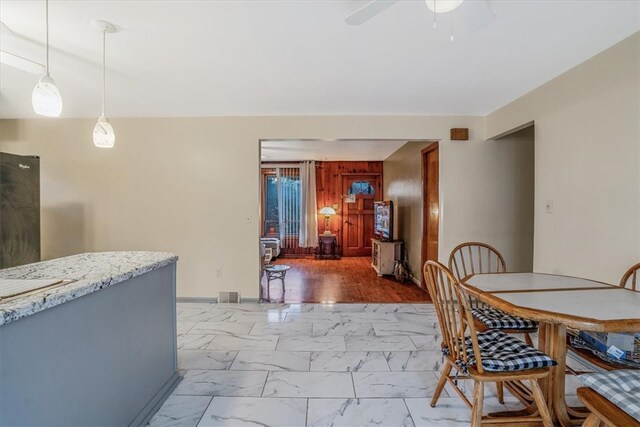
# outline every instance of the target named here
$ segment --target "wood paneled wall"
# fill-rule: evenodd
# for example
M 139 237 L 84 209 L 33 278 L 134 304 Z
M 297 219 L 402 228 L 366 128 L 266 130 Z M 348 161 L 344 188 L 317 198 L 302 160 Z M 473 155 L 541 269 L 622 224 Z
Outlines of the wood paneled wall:
M 379 173 L 382 177 L 383 169 L 383 161 L 318 161 L 316 169 L 317 205 L 319 210 L 326 206 L 334 207 L 337 204 L 336 215 L 332 216 L 330 222 L 330 227 L 332 232 L 337 235 L 338 243 L 340 247 L 340 254 L 342 254 L 342 174 L 371 173 Z M 302 255 L 309 255 L 315 253 L 315 249 L 294 246 L 286 248 L 282 247 L 282 254 L 291 256 Z M 318 230 L 320 234 L 324 231 L 324 216 L 318 214 Z M 299 163 L 297 162 L 262 162 L 267 164 L 270 163 Z M 382 200 L 382 195 L 375 197 L 375 200 Z
M 334 205 L 338 205 L 337 214 L 331 217 L 330 226 L 332 232 L 337 235 L 338 243 L 341 249 L 339 254 L 342 254 L 342 226 L 343 222 L 342 213 L 342 174 L 369 173 L 383 173 L 383 161 L 323 161 L 318 163 L 316 170 L 317 204 L 319 209 L 326 206 L 334 207 Z M 324 231 L 324 216 L 318 214 L 318 230 L 320 234 Z M 382 200 L 383 196 L 375 196 L 375 200 Z

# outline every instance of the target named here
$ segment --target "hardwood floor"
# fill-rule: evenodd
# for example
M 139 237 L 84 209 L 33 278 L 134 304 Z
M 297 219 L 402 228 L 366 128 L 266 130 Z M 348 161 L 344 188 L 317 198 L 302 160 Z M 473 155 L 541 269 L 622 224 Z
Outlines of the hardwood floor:
M 378 277 L 371 266 L 369 257 L 347 257 L 339 260 L 319 260 L 307 258 L 289 258 L 275 260 L 273 264 L 285 264 L 291 267 L 286 276 L 286 284 L 285 303 L 382 303 L 419 302 L 430 301 L 428 293 L 412 283 L 405 284 L 397 282 L 390 276 Z M 282 290 L 280 280 L 271 281 L 270 294 L 272 299 L 282 302 Z M 262 277 L 263 290 L 266 290 L 266 277 Z

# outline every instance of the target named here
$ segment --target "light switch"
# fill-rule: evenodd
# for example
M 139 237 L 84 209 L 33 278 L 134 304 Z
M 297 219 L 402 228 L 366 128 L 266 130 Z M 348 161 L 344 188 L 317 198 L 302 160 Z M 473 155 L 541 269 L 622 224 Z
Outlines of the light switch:
M 545 203 L 545 209 L 546 213 L 553 213 L 553 201 L 551 200 L 547 200 Z

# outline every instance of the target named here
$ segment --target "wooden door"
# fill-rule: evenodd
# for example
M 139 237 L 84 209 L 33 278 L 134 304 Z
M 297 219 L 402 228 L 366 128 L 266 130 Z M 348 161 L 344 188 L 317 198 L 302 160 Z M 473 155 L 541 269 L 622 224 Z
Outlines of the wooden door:
M 368 174 L 364 175 L 342 175 L 342 184 L 343 205 L 342 210 L 343 223 L 342 232 L 342 240 L 343 256 L 370 256 L 372 251 L 371 240 L 373 236 L 374 220 L 374 201 L 382 200 L 382 180 L 380 174 Z
M 423 225 L 422 248 L 422 266 L 428 260 L 438 261 L 438 242 L 439 220 L 439 154 L 438 143 L 434 143 L 422 150 L 423 199 Z M 426 287 L 425 280 L 421 272 L 422 282 L 423 287 Z

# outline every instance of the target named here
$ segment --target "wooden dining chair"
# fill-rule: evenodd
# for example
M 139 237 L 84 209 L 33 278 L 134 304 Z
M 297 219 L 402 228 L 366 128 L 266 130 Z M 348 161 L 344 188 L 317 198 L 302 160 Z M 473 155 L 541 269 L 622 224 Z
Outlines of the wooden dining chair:
M 603 422 L 606 426 L 613 427 L 640 427 L 640 422 L 633 418 L 610 401 L 595 391 L 588 387 L 581 387 L 577 389 L 577 395 L 580 400 L 587 408 L 591 412 L 582 425 L 584 427 L 600 427 Z
M 449 259 L 449 269 L 460 283 L 467 276 L 474 274 L 491 273 L 503 273 L 507 271 L 505 259 L 497 249 L 487 244 L 479 242 L 467 242 L 459 245 L 452 250 Z M 506 333 L 518 334 L 522 333 L 527 344 L 533 346 L 530 333 L 536 333 L 538 326 L 537 322 L 511 315 L 490 307 L 483 307 L 471 300 L 472 314 L 476 322 L 477 329 L 481 330 L 496 329 Z
M 582 426 L 597 427 L 603 423 L 611 427 L 640 427 L 640 371 L 635 369 L 627 369 L 614 371 L 585 374 L 578 377 L 585 387 L 577 388 L 578 397 L 591 413 Z
M 624 274 L 620 282 L 620 287 L 624 288 L 629 287 L 630 289 L 636 291 L 638 283 L 638 278 L 640 275 L 640 263 L 637 263 L 628 269 Z
M 446 383 L 450 383 L 456 392 L 472 410 L 472 427 L 478 427 L 484 424 L 499 422 L 507 425 L 540 422 L 546 427 L 552 427 L 550 412 L 538 381 L 547 377 L 550 372 L 550 367 L 557 364 L 550 357 L 514 337 L 497 330 L 477 332 L 474 323 L 467 297 L 454 276 L 443 264 L 433 261 L 427 261 L 424 266 L 424 275 L 436 312 L 443 338 L 443 351 L 445 363 L 430 405 L 435 407 Z M 532 396 L 538 411 L 526 416 L 498 417 L 483 416 L 484 386 L 486 382 L 501 383 L 505 381 L 528 381 L 532 391 Z M 472 379 L 474 383 L 474 395 L 472 404 L 457 384 L 458 379 Z M 453 369 L 455 374 L 451 375 Z

